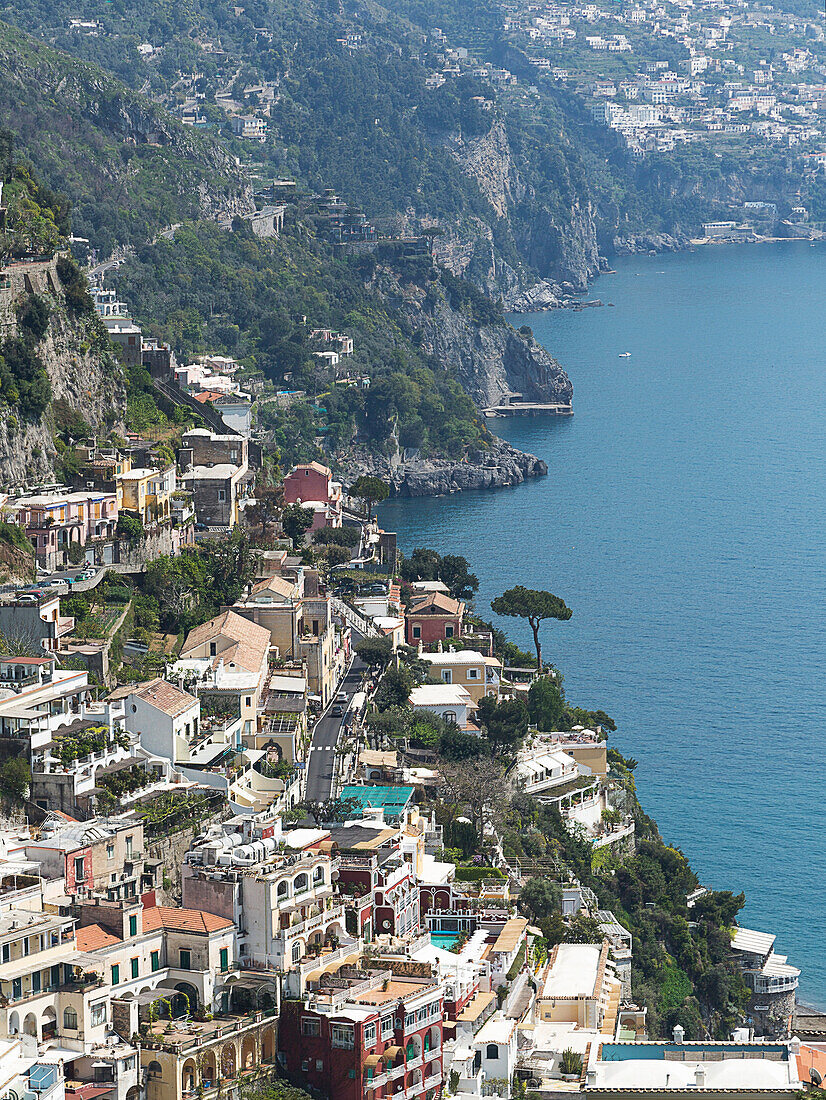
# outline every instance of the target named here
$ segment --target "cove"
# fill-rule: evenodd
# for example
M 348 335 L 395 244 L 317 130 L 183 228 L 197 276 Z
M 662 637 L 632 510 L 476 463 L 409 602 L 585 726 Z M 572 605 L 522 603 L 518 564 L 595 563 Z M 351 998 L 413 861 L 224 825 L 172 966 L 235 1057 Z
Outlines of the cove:
M 591 291 L 610 307 L 513 317 L 515 325 L 527 324 L 569 372 L 575 389 L 573 419 L 495 419 L 492 430 L 548 462 L 549 476 L 512 489 L 389 502 L 380 509 L 384 527 L 397 531 L 405 553 L 420 545 L 465 555 L 481 580 L 476 606 L 488 618 L 491 598 L 515 583 L 551 589 L 575 609 L 571 622 L 546 625 L 542 650 L 562 671 L 571 701 L 607 711 L 619 725 L 611 743 L 640 762 L 636 774 L 642 805 L 657 820 L 665 840 L 683 849 L 705 885 L 747 893 L 741 924 L 777 933 L 777 950 L 803 969 L 799 1000 L 826 1008 L 826 964 L 819 927 L 826 897 L 826 849 L 821 790 L 826 724 L 826 337 L 826 248 L 791 242 L 772 246 L 716 247 L 673 256 L 623 258 Z M 500 624 L 530 650 L 528 627 L 509 619 Z

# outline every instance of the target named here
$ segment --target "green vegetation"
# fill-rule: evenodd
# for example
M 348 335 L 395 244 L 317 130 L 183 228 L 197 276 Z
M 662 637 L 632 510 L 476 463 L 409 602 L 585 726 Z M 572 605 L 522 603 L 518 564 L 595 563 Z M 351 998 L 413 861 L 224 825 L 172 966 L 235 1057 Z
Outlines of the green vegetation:
M 448 554 L 444 556 L 439 555 L 436 551 L 423 548 L 415 548 L 410 557 L 402 560 L 400 571 L 402 579 L 407 582 L 440 580 L 447 586 L 453 598 L 466 600 L 471 599 L 480 586 L 476 574 L 470 573 L 467 559 L 461 556 Z
M 542 669 L 542 657 L 539 636 L 539 629 L 542 622 L 550 618 L 566 621 L 572 617 L 572 610 L 566 606 L 563 600 L 549 592 L 541 590 L 532 590 L 519 585 L 506 591 L 492 601 L 491 607 L 495 614 L 526 619 L 532 630 L 536 652 L 536 669 Z

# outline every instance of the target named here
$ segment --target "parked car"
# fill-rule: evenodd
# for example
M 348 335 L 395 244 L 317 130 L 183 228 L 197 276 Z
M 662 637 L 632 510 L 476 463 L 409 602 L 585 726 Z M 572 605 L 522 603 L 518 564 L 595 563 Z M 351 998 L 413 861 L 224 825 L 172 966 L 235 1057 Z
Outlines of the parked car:
M 343 704 L 335 703 L 331 709 L 331 715 L 335 717 L 340 717 L 344 715 L 344 708 Z

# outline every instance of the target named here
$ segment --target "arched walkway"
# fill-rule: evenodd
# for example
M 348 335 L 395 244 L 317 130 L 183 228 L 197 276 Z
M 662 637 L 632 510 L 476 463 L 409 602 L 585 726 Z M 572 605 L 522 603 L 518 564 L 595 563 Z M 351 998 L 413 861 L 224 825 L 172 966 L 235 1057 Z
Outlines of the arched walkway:
M 237 1076 L 237 1066 L 236 1051 L 233 1043 L 227 1043 L 222 1049 L 220 1061 L 220 1074 L 222 1079 L 232 1079 Z
M 253 1069 L 257 1062 L 256 1055 L 256 1045 L 254 1036 L 250 1035 L 246 1035 L 243 1039 L 241 1053 L 241 1065 L 243 1070 Z
M 195 1090 L 197 1083 L 197 1067 L 194 1059 L 188 1058 L 184 1063 L 182 1070 L 182 1090 L 184 1094 L 191 1093 Z

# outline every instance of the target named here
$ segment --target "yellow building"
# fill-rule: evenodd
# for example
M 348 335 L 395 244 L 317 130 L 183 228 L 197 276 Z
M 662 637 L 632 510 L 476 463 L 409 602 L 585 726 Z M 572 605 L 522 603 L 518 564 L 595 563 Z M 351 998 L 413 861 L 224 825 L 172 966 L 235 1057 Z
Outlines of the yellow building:
M 145 526 L 165 521 L 170 518 L 172 510 L 172 497 L 176 489 L 176 466 L 172 464 L 161 470 L 145 467 L 132 469 L 117 475 L 118 508 L 138 514 Z
M 444 683 L 456 685 L 464 688 L 470 695 L 475 705 L 485 696 L 493 696 L 498 702 L 502 693 L 502 662 L 494 657 L 490 657 L 472 650 L 461 650 L 430 653 L 421 652 L 421 659 L 431 664 L 434 676 Z
M 605 939 L 602 944 L 559 944 L 554 947 L 541 977 L 541 987 L 537 996 L 535 1009 L 537 1021 L 574 1024 L 581 1027 L 613 1034 L 621 987 L 619 980 L 615 977 L 613 965 L 609 959 L 609 943 Z

